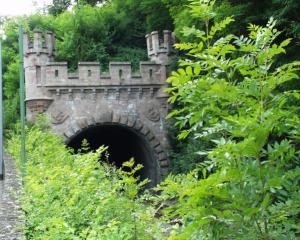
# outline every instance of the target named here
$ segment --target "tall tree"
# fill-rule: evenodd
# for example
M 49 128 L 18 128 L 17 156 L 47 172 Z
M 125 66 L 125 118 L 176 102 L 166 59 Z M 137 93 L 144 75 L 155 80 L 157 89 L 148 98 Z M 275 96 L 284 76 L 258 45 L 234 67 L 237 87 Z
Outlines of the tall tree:
M 62 13 L 68 9 L 68 8 L 71 4 L 71 0 L 53 0 L 51 5 L 48 6 L 48 10 L 49 14 L 56 16 Z

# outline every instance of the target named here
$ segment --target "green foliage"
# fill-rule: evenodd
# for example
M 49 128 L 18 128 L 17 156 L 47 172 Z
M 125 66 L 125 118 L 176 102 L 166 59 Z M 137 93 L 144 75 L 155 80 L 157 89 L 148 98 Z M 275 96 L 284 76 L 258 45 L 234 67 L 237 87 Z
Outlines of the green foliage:
M 140 60 L 141 61 L 147 61 L 148 59 L 148 58 L 145 53 L 145 50 L 140 48 L 128 47 L 118 47 L 116 50 L 117 53 L 115 57 L 110 58 L 111 61 L 128 61 L 132 63 L 132 66 L 133 70 L 139 71 Z
M 78 5 L 88 5 L 86 4 L 93 6 L 94 6 L 100 3 L 104 3 L 110 1 L 108 0 L 75 0 L 75 3 Z
M 176 125 L 181 131 L 179 136 L 181 140 L 173 154 L 173 173 L 191 171 L 187 174 L 171 175 L 158 188 L 159 196 L 137 194 L 146 182 L 141 183 L 134 177 L 140 166 L 135 166 L 132 160 L 124 164 L 125 172 L 98 161 L 105 148 L 100 148 L 96 153 L 88 152 L 89 145 L 84 141 L 82 151 L 73 155 L 63 145 L 62 140 L 46 131 L 48 124 L 42 116 L 38 123 L 41 129 L 34 127 L 28 130 L 27 149 L 28 153 L 27 174 L 24 189 L 23 208 L 26 213 L 26 235 L 28 239 L 248 239 L 298 239 L 300 232 L 299 227 L 300 195 L 299 183 L 300 175 L 299 109 L 300 93 L 290 83 L 298 80 L 299 62 L 281 63 L 298 56 L 299 26 L 298 16 L 299 2 L 295 0 L 249 1 L 245 3 L 237 0 L 140 0 L 111 0 L 98 7 L 99 1 L 78 1 L 72 11 L 65 11 L 70 1 L 53 1 L 52 15 L 36 15 L 14 19 L 4 19 L 7 39 L 4 43 L 4 72 L 5 120 L 6 126 L 16 121 L 18 102 L 18 22 L 22 21 L 28 31 L 36 28 L 55 31 L 57 38 L 57 60 L 67 60 L 74 70 L 79 60 L 100 61 L 106 67 L 109 60 L 132 61 L 136 67 L 139 61 L 146 58 L 144 34 L 153 30 L 161 30 L 175 26 L 177 36 L 185 41 L 175 46 L 186 55 L 185 60 L 181 60 L 179 69 L 173 73 L 169 79 L 171 96 L 170 102 L 177 105 L 168 117 L 176 119 Z M 15 158 L 19 158 L 19 138 L 17 134 L 13 134 L 8 144 L 9 151 Z M 152 200 L 159 205 L 160 220 L 154 207 L 148 205 Z M 261 27 L 271 16 L 275 16 L 278 21 L 271 19 L 265 27 Z M 243 27 L 254 22 L 248 27 L 249 35 Z M 284 30 L 283 34 L 274 27 L 278 28 Z M 285 40 L 285 36 L 295 38 Z
M 147 181 L 140 182 L 133 176 L 142 166 L 135 165 L 133 160 L 124 163 L 125 171 L 113 167 L 103 162 L 99 162 L 99 158 L 106 149 L 102 147 L 95 152 L 72 154 L 64 145 L 62 139 L 46 131 L 41 131 L 37 126 L 27 130 L 27 158 L 25 183 L 23 196 L 21 200 L 23 209 L 26 215 L 26 222 L 25 231 L 26 239 L 68 239 L 73 240 L 78 239 L 109 239 L 113 240 L 122 239 L 163 239 L 160 221 L 154 217 L 155 209 L 149 205 L 145 205 L 142 197 L 137 194 Z M 20 163 L 20 135 L 13 133 L 7 145 L 8 152 Z
M 49 14 L 56 16 L 62 13 L 68 9 L 68 8 L 71 4 L 71 0 L 53 0 L 51 5 L 48 6 L 48 10 Z
M 72 68 L 76 68 L 78 61 L 85 61 L 89 60 L 98 61 L 104 65 L 108 65 L 108 57 L 114 53 L 109 52 L 111 42 L 114 37 L 114 32 L 113 27 L 118 24 L 119 20 L 117 17 L 113 17 L 113 9 L 109 6 L 101 8 L 95 8 L 87 5 L 76 9 L 71 12 L 66 12 L 55 19 L 55 32 L 58 38 L 57 45 L 57 60 L 67 60 Z
M 213 21 L 215 15 L 212 9 L 213 1 L 202 0 L 191 2 L 191 13 L 204 21 L 204 30 L 186 27 L 182 33 L 188 37 L 193 36 L 198 42 L 177 44 L 176 48 L 187 51 L 187 59 L 180 62 L 180 68 L 167 80 L 171 85 L 169 92 L 173 95 L 169 98 L 171 103 L 179 102 L 181 107 L 169 115 L 176 118 L 177 124 L 182 130 L 179 138 L 194 137 L 196 141 L 209 140 L 214 146 L 200 152 L 211 164 L 198 169 L 186 175 L 171 176 L 158 188 L 162 194 L 161 199 L 176 199 L 175 204 L 164 210 L 170 220 L 175 217 L 183 225 L 172 232 L 170 239 L 295 239 L 300 232 L 299 218 L 300 206 L 299 130 L 299 92 L 295 90 L 280 92 L 280 87 L 287 82 L 298 79 L 299 62 L 288 63 L 280 66 L 274 66 L 274 59 L 285 51 L 286 46 L 291 42 L 290 38 L 277 44 L 276 40 L 281 33 L 275 29 L 275 21 L 271 18 L 266 27 L 249 24 L 249 36 L 238 37 L 232 34 L 222 37 L 217 37 L 233 19 L 228 17 L 221 21 Z M 214 165 L 214 173 L 207 174 Z
M 7 21 L 6 19 L 5 24 L 5 28 L 6 40 L 3 41 L 2 57 L 3 61 L 3 84 L 4 106 L 4 124 L 5 128 L 12 127 L 16 121 L 18 117 L 19 93 L 19 70 L 18 47 L 18 43 L 17 39 L 18 33 L 17 23 L 12 21 Z
M 170 120 L 171 125 L 168 130 L 169 136 L 168 136 L 170 143 L 171 147 L 170 158 L 170 172 L 173 174 L 178 174 L 187 173 L 191 171 L 191 170 L 200 169 L 204 166 L 209 167 L 210 163 L 211 162 L 205 161 L 206 155 L 203 155 L 202 152 L 213 145 L 207 141 L 202 140 L 196 142 L 193 136 L 188 136 L 187 138 L 179 140 L 177 137 L 180 132 L 175 124 L 173 120 Z M 211 171 L 213 170 L 213 166 L 211 166 Z M 180 105 L 175 107 L 180 108 Z
M 283 32 L 283 35 L 276 40 L 278 41 L 285 37 L 294 39 L 286 49 L 287 53 L 284 57 L 278 55 L 275 62 L 288 62 L 299 58 L 299 51 L 300 27 L 298 14 L 300 7 L 300 2 L 297 0 L 255 0 L 251 1 L 229 0 L 216 0 L 212 10 L 215 12 L 215 18 L 210 21 L 219 21 L 229 16 L 233 16 L 236 21 L 225 29 L 226 32 L 238 35 L 247 35 L 247 32 L 244 26 L 246 26 L 251 23 L 262 25 L 266 24 L 269 18 L 273 17 L 277 19 L 277 28 Z M 193 41 L 193 38 L 188 38 L 181 33 L 182 29 L 186 26 L 190 26 L 194 25 L 200 28 L 204 25 L 200 22 L 198 17 L 191 14 L 190 13 L 188 8 L 189 0 L 162 0 L 169 10 L 174 22 L 175 33 L 178 38 L 184 41 Z M 198 2 L 195 3 L 199 5 Z
M 176 145 L 172 146 L 173 151 L 171 154 L 171 172 L 174 174 L 178 174 L 187 173 L 191 171 L 192 170 L 198 169 L 202 169 L 204 165 L 207 169 L 211 164 L 212 163 L 204 161 L 206 156 L 202 154 L 202 151 L 204 151 L 210 146 L 209 142 L 203 141 L 197 141 L 192 137 L 187 137 L 189 138 L 180 141 L 176 141 Z M 210 171 L 214 170 L 213 169 L 213 166 L 212 165 Z
M 43 131 L 50 130 L 51 124 L 51 122 L 48 116 L 44 114 L 40 114 L 42 113 L 38 114 L 37 115 L 35 121 L 35 126 Z
M 166 6 L 169 10 L 171 16 L 173 20 L 175 31 L 176 37 L 180 39 L 181 40 L 185 39 L 181 32 L 184 27 L 190 25 L 198 25 L 196 26 L 203 24 L 198 19 L 192 16 L 191 15 L 187 6 L 188 6 L 189 0 L 162 0 L 162 1 Z

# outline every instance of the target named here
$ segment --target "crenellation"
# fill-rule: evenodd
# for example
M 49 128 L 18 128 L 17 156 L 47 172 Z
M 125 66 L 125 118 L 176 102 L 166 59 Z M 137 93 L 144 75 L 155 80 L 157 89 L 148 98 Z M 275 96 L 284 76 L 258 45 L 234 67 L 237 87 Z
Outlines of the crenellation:
M 132 71 L 131 64 L 130 62 L 110 62 L 109 67 L 109 71 L 112 85 L 121 85 L 130 84 L 131 82 Z
M 68 84 L 69 77 L 68 70 L 67 62 L 48 62 L 46 65 L 46 79 L 45 84 L 56 84 L 60 85 L 64 84 Z
M 147 49 L 148 55 L 151 60 L 152 61 L 156 63 L 162 64 L 167 63 L 168 59 L 168 57 L 171 53 L 172 51 L 172 47 L 175 41 L 172 32 L 168 30 L 164 30 L 163 32 L 163 36 L 162 37 L 160 36 L 158 31 L 151 32 L 151 33 L 146 35 L 147 45 Z
M 100 63 L 96 62 L 79 62 L 78 65 L 78 73 L 79 81 L 82 82 L 86 82 L 90 81 L 91 82 L 95 82 L 100 80 Z
M 158 32 L 153 32 L 147 36 L 148 54 L 152 61 L 153 62 L 140 62 L 140 69 L 139 73 L 133 73 L 130 62 L 110 62 L 109 67 L 109 75 L 101 74 L 100 62 L 78 62 L 78 73 L 69 73 L 67 62 L 54 62 L 53 57 L 55 49 L 55 38 L 53 32 L 47 32 L 44 34 L 39 30 L 35 30 L 33 35 L 33 44 L 31 44 L 30 35 L 29 33 L 24 33 L 24 51 L 26 54 L 25 68 L 27 67 L 36 66 L 36 78 L 38 78 L 38 85 L 51 86 L 55 85 L 60 86 L 70 86 L 74 85 L 78 86 L 83 85 L 98 85 L 102 86 L 107 85 L 132 85 L 155 84 L 161 84 L 165 81 L 166 77 L 165 65 L 161 63 L 161 59 L 166 58 L 170 51 L 171 45 L 172 33 L 169 31 L 164 31 L 164 40 L 160 43 Z
M 166 76 L 162 76 L 161 77 L 162 72 L 160 71 L 161 69 L 161 65 L 156 63 L 150 62 L 140 62 L 140 69 L 141 77 L 144 83 L 161 83 L 161 78 L 163 77 L 165 80 Z
M 109 73 L 101 73 L 100 68 L 100 64 L 97 62 L 82 62 L 78 64 L 78 72 L 69 72 L 67 65 L 67 62 L 48 62 L 45 67 L 45 72 L 43 82 L 45 86 L 84 86 L 88 85 L 90 86 L 97 85 L 101 86 L 114 85 L 139 85 L 164 84 L 166 77 L 165 67 L 159 64 L 151 62 L 140 62 L 140 69 L 139 73 L 132 73 L 131 62 L 110 62 L 109 67 Z
M 23 47 L 25 56 L 31 55 L 33 54 L 38 56 L 42 54 L 44 54 L 48 55 L 49 59 L 49 60 L 53 60 L 53 57 L 55 53 L 55 37 L 53 33 L 48 31 L 44 33 L 41 30 L 35 29 L 33 33 L 33 39 L 31 39 L 30 34 L 26 32 L 23 35 Z
M 68 70 L 68 80 L 73 81 L 71 82 L 77 81 L 78 83 L 79 79 L 78 72 L 69 72 Z
M 45 37 L 46 47 L 48 50 L 49 57 L 54 57 L 55 53 L 55 34 L 54 36 L 53 32 L 48 31 L 45 33 Z
M 169 30 L 165 30 L 163 31 L 164 39 L 164 50 L 165 48 L 167 52 L 170 53 L 172 52 L 172 47 L 175 42 L 174 36 L 173 35 L 171 31 Z
M 44 44 L 43 33 L 39 30 L 37 29 L 35 30 L 34 31 L 33 48 L 33 50 L 34 48 L 37 54 L 41 54 L 39 53 L 42 52 L 43 48 L 46 48 L 42 46 L 46 46 Z
M 29 33 L 25 32 L 23 35 L 23 51 L 26 56 L 30 47 L 30 38 Z
M 105 73 L 100 75 L 100 79 L 98 85 L 103 86 L 113 85 L 111 81 L 111 78 L 108 73 Z
M 151 33 L 151 46 L 150 50 L 155 53 L 158 53 L 160 49 L 160 45 L 161 41 L 160 40 L 158 31 L 154 31 L 152 32 Z

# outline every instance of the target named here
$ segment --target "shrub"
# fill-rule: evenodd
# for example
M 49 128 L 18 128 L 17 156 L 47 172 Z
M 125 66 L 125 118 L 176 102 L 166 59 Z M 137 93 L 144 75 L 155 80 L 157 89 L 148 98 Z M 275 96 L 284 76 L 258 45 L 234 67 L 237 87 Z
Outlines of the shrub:
M 101 239 L 162 239 L 160 220 L 154 218 L 154 208 L 143 203 L 143 198 L 137 194 L 145 182 L 140 182 L 132 176 L 141 166 L 134 166 L 133 160 L 124 163 L 125 167 L 131 170 L 124 172 L 99 160 L 105 149 L 103 147 L 94 152 L 78 154 L 72 154 L 65 146 L 61 138 L 48 132 L 42 132 L 38 127 L 31 127 L 27 132 L 27 141 L 26 145 L 27 151 L 26 175 L 24 179 L 24 194 L 21 200 L 23 209 L 26 215 L 25 235 L 27 239 Z M 7 147 L 10 154 L 18 160 L 20 167 L 20 136 L 14 132 L 8 142 Z
M 280 87 L 286 82 L 298 79 L 299 62 L 294 62 L 274 67 L 274 59 L 280 54 L 285 53 L 285 47 L 290 43 L 290 38 L 279 43 L 277 38 L 281 33 L 275 29 L 276 20 L 271 19 L 265 27 L 249 25 L 249 36 L 239 36 L 229 35 L 218 38 L 222 30 L 234 20 L 229 17 L 220 22 L 214 21 L 214 1 L 206 0 L 191 1 L 190 8 L 191 14 L 204 21 L 205 31 L 192 27 L 186 27 L 183 33 L 199 40 L 195 43 L 179 43 L 176 47 L 187 52 L 186 60 L 182 60 L 180 68 L 168 79 L 171 85 L 169 91 L 172 95 L 170 99 L 170 103 L 179 103 L 182 108 L 176 109 L 169 116 L 177 118 L 177 124 L 182 130 L 179 138 L 184 138 L 189 135 L 194 137 L 195 141 L 208 140 L 214 144 L 213 147 L 197 153 L 205 156 L 210 163 L 209 169 L 202 166 L 201 180 L 197 170 L 185 175 L 170 176 L 158 189 L 162 192 L 161 199 L 172 199 L 175 203 L 164 211 L 170 219 L 176 218 L 183 225 L 174 230 L 170 239 L 295 239 L 299 236 L 300 190 L 299 183 L 300 173 L 299 162 L 300 156 L 299 145 L 300 126 L 299 113 L 299 91 L 279 91 Z M 214 172 L 207 174 L 213 165 Z

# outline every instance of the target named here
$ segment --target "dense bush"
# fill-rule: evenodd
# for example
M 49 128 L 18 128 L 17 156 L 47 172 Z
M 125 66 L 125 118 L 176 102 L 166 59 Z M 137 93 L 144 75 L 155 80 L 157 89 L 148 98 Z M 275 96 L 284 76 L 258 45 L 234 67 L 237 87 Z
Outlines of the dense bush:
M 198 153 L 205 156 L 209 164 L 198 169 L 186 175 L 170 176 L 159 188 L 163 199 L 177 199 L 176 203 L 164 211 L 170 218 L 177 217 L 183 226 L 173 233 L 171 239 L 296 239 L 300 232 L 299 218 L 300 208 L 300 188 L 299 184 L 300 174 L 299 161 L 300 157 L 299 90 L 280 91 L 282 85 L 298 78 L 300 62 L 294 62 L 278 66 L 274 66 L 274 59 L 285 51 L 285 47 L 290 43 L 290 39 L 275 44 L 280 32 L 274 28 L 275 22 L 272 18 L 265 27 L 249 25 L 249 36 L 236 36 L 232 34 L 218 38 L 222 30 L 234 20 L 229 17 L 220 22 L 214 21 L 214 1 L 198 0 L 190 3 L 190 14 L 204 21 L 204 30 L 193 27 L 186 27 L 183 33 L 199 40 L 197 42 L 176 44 L 178 48 L 187 52 L 187 58 L 181 62 L 181 67 L 168 80 L 172 85 L 169 90 L 172 95 L 169 101 L 179 103 L 180 108 L 175 109 L 169 116 L 177 118 L 177 124 L 182 130 L 179 138 L 194 137 L 194 141 L 212 142 L 214 146 Z
M 143 197 L 137 194 L 144 183 L 138 183 L 133 174 L 140 168 L 131 161 L 123 164 L 131 171 L 124 172 L 113 167 L 103 161 L 99 162 L 99 156 L 104 159 L 103 153 L 105 149 L 101 147 L 98 151 L 85 154 L 72 154 L 64 145 L 62 139 L 55 135 L 48 132 L 43 132 L 36 126 L 27 131 L 27 154 L 26 175 L 24 179 L 24 194 L 22 198 L 22 207 L 26 215 L 26 226 L 25 231 L 26 239 L 49 239 L 57 240 L 68 239 L 72 240 L 79 239 L 109 239 L 113 240 L 122 239 L 163 239 L 160 221 L 154 217 L 154 208 L 143 203 Z M 9 153 L 19 161 L 20 151 L 20 138 L 18 134 L 12 134 L 7 146 Z

